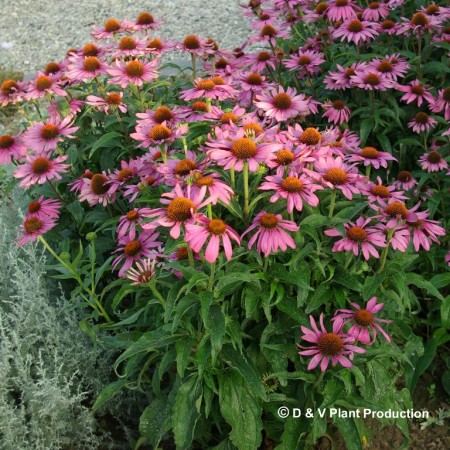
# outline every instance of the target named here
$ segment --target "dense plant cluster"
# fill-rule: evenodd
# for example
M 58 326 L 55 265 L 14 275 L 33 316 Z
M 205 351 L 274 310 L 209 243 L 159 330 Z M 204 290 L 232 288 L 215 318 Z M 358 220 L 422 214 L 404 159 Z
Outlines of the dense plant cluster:
M 27 118 L 27 108 L 36 106 L 42 117 L 17 135 L 0 135 L 0 164 L 15 164 L 14 178 L 31 196 L 18 240 L 19 246 L 38 239 L 55 258 L 56 277 L 67 281 L 72 297 L 91 311 L 82 327 L 94 337 L 100 330 L 112 333 L 101 341 L 122 352 L 115 364 L 119 380 L 106 388 L 93 407 L 97 410 L 120 389 L 127 387 L 147 391 L 151 400 L 141 417 L 139 446 L 174 440 L 177 447 L 257 449 L 263 440 L 283 449 L 312 445 L 327 432 L 327 419 L 316 415 L 312 420 L 281 419 L 277 414 L 278 406 L 407 409 L 418 377 L 430 366 L 439 346 L 449 340 L 450 298 L 441 290 L 449 282 L 447 241 L 450 90 L 447 81 L 450 42 L 449 7 L 396 0 L 366 4 L 352 0 L 333 0 L 317 3 L 301 0 L 252 1 L 243 8 L 255 31 L 246 44 L 232 52 L 221 50 L 215 40 L 189 35 L 181 42 L 163 41 L 154 34 L 160 23 L 149 13 L 141 13 L 135 21 L 111 19 L 93 29 L 94 42 L 68 51 L 65 61 L 49 63 L 30 83 L 8 80 L 1 85 L 0 105 L 16 104 Z M 366 433 L 363 420 L 333 421 L 351 449 L 361 449 Z M 165 74 L 164 54 L 177 50 L 190 56 L 191 66 L 172 75 Z M 406 419 L 395 420 L 404 435 L 409 445 Z M 434 328 L 423 349 L 422 328 Z M 407 388 L 398 390 L 396 381 L 403 376 Z

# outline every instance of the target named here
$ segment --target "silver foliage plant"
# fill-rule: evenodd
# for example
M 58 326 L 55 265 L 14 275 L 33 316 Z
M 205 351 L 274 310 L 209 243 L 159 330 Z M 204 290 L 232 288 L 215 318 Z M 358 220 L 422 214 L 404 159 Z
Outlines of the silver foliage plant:
M 107 448 L 115 448 L 107 434 L 99 430 L 94 417 L 89 412 L 89 399 L 94 399 L 110 376 L 111 356 L 101 348 L 96 348 L 79 327 L 77 314 L 59 289 L 53 289 L 50 296 L 44 267 L 45 259 L 43 252 L 35 245 L 29 245 L 19 250 L 13 241 L 11 217 L 18 216 L 6 205 L 2 205 L 0 219 L 0 250 L 2 257 L 0 265 L 0 448 L 4 450 L 67 449 L 74 448 L 93 449 L 105 444 Z

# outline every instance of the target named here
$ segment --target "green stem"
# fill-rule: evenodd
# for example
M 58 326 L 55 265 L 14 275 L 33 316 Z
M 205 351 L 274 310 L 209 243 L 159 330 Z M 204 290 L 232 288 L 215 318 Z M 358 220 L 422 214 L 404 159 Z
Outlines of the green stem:
M 208 218 L 211 220 L 213 218 L 212 207 L 211 203 L 208 203 L 207 206 L 207 210 Z
M 265 258 L 264 256 L 263 272 L 265 273 L 267 270 L 269 262 L 269 256 L 266 256 Z
M 59 193 L 51 180 L 48 180 L 48 182 L 50 186 L 59 199 L 64 203 L 68 203 Z
M 194 81 L 196 78 L 196 62 L 195 55 L 193 54 L 191 54 L 192 66 L 192 75 Z
M 165 307 L 166 302 L 165 301 L 161 294 L 158 290 L 156 286 L 155 280 L 151 280 L 148 284 L 152 292 L 159 301 L 162 306 Z
M 383 249 L 380 260 L 380 266 L 377 272 L 377 273 L 381 273 L 384 269 L 386 263 L 390 242 L 395 230 L 394 228 L 388 230 L 387 239 L 387 244 L 385 248 Z
M 212 262 L 211 265 L 210 275 L 208 285 L 208 291 L 211 292 L 214 284 L 215 274 L 216 266 L 216 262 Z
M 244 221 L 247 225 L 248 222 L 249 216 L 249 177 L 248 162 L 246 159 L 243 165 L 243 171 L 244 193 Z
M 230 181 L 231 187 L 234 191 L 235 189 L 235 172 L 234 167 L 231 167 L 230 169 L 230 173 L 231 179 Z
M 422 37 L 420 33 L 420 31 L 417 36 L 418 44 L 418 78 L 420 82 L 422 79 L 422 69 L 421 65 L 422 51 Z
M 371 165 L 370 163 L 367 167 L 366 165 L 366 176 L 368 180 L 366 181 L 369 182 L 370 180 L 371 169 Z
M 332 218 L 334 210 L 336 197 L 337 193 L 336 189 L 333 189 L 331 193 L 330 204 L 328 218 Z
M 194 268 L 194 257 L 193 252 L 189 245 L 187 247 L 188 258 L 190 267 Z

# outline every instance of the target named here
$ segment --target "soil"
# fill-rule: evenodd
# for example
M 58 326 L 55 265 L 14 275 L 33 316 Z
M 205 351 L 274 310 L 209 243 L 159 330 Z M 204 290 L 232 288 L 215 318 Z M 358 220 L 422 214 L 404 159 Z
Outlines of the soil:
M 409 426 L 410 436 L 411 442 L 408 450 L 450 450 L 450 445 L 449 420 L 447 419 L 442 426 L 432 425 L 422 430 L 420 427 L 420 421 L 410 421 Z M 367 443 L 363 446 L 364 450 L 392 450 L 399 449 L 402 445 L 404 441 L 404 437 L 400 429 L 393 425 L 382 427 L 379 422 L 374 419 L 364 419 L 366 429 L 370 430 L 370 434 L 367 438 Z M 450 407 L 448 403 L 449 399 L 445 392 L 440 390 L 434 395 L 430 395 L 428 387 L 433 384 L 433 378 L 430 374 L 425 373 L 420 380 L 414 392 L 413 399 L 414 409 L 419 410 L 424 409 L 429 411 L 430 415 L 434 416 L 436 410 L 440 408 L 448 410 Z M 332 435 L 334 442 L 334 448 L 328 438 L 323 437 L 316 446 L 316 450 L 347 450 L 347 447 L 343 439 L 333 426 L 328 434 Z

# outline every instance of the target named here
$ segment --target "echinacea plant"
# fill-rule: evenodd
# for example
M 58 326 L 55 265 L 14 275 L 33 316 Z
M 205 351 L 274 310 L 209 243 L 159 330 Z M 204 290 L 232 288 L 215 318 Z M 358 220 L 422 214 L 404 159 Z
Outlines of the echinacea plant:
M 30 198 L 17 242 L 21 246 L 37 239 L 54 257 L 53 271 L 87 315 L 81 327 L 99 342 L 121 353 L 115 364 L 118 381 L 106 387 L 93 406 L 96 412 L 121 389 L 138 389 L 148 395 L 148 407 L 135 413 L 141 416 L 140 437 L 132 443 L 137 450 L 141 445 L 253 450 L 264 444 L 279 449 L 309 448 L 336 427 L 351 449 L 363 449 L 366 424 L 357 417 L 345 421 L 315 414 L 301 420 L 276 414 L 281 404 L 305 410 L 322 408 L 401 410 L 409 407 L 416 383 L 448 338 L 449 298 L 442 289 L 448 284 L 448 167 L 450 99 L 447 86 L 450 8 L 433 3 L 422 9 L 402 0 L 366 3 L 353 0 L 330 0 L 316 4 L 300 0 L 251 1 L 242 8 L 252 24 L 251 46 L 225 51 L 213 40 L 189 34 L 182 42 L 163 41 L 155 34 L 161 22 L 145 11 L 135 20 L 110 19 L 93 29 L 93 42 L 69 51 L 63 61 L 50 63 L 29 82 L 4 81 L 0 90 L 0 105 L 16 104 L 26 121 L 22 131 L 0 136 L 0 164 L 14 164 L 14 176 Z M 187 54 L 190 66 L 173 75 L 166 74 L 163 56 L 175 50 Z M 393 419 L 404 435 L 403 449 L 410 443 L 404 419 Z M 40 121 L 28 115 L 38 107 Z

